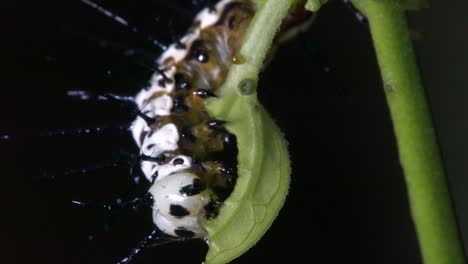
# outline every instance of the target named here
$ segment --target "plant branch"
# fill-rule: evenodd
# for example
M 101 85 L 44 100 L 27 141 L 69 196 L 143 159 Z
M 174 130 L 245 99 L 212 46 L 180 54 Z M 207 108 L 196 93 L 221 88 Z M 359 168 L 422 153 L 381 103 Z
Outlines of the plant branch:
M 354 0 L 353 3 L 365 14 L 369 21 L 372 36 L 382 76 L 387 101 L 390 111 L 399 150 L 400 160 L 405 175 L 413 220 L 415 224 L 423 259 L 426 264 L 460 264 L 465 263 L 465 259 L 455 217 L 454 211 L 432 122 L 428 105 L 421 81 L 410 39 L 403 6 L 405 2 L 386 0 Z

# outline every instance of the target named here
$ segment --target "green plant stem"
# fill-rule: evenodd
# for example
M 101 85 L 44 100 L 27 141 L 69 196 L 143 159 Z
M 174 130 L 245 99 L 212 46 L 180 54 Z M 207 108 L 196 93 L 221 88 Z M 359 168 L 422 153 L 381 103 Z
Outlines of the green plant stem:
M 375 49 L 381 71 L 387 101 L 390 111 L 399 150 L 400 160 L 405 175 L 413 220 L 415 224 L 423 259 L 426 264 L 460 264 L 465 263 L 465 259 L 444 171 L 431 119 L 430 112 L 422 85 L 407 27 L 405 11 L 399 1 L 381 0 L 354 0 L 353 2 L 368 18 Z
M 243 80 L 248 79 L 258 81 L 258 74 L 273 41 L 273 39 L 283 19 L 287 13 L 289 8 L 295 0 L 271 0 L 267 1 L 255 1 L 261 6 L 251 22 L 249 27 L 244 37 L 244 41 L 238 55 L 243 56 L 244 63 L 237 65 L 232 65 L 226 80 L 221 88 L 221 93 L 232 93 L 231 95 L 235 97 L 238 96 L 243 97 L 237 90 L 238 84 Z M 256 93 L 251 96 L 256 98 Z

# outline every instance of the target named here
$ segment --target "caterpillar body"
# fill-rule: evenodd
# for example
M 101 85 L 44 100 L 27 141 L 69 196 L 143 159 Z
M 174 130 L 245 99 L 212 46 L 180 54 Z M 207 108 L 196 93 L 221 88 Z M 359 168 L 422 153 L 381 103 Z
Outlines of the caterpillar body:
M 193 25 L 188 34 L 172 45 L 160 56 L 158 62 L 162 69 L 154 74 L 149 88 L 138 93 L 135 100 L 139 109 L 147 118 L 138 118 L 133 122 L 132 133 L 135 141 L 140 148 L 142 155 L 147 158 L 141 161 L 141 170 L 152 185 L 149 191 L 153 198 L 153 221 L 160 230 L 168 235 L 180 237 L 203 237 L 207 235 L 202 222 L 207 218 L 215 216 L 219 207 L 232 190 L 236 181 L 236 146 L 235 137 L 224 129 L 220 120 L 212 120 L 203 109 L 203 99 L 214 95 L 225 78 L 230 64 L 242 40 L 242 34 L 253 16 L 255 7 L 253 3 L 247 0 L 223 0 L 211 8 L 206 8 L 198 14 Z

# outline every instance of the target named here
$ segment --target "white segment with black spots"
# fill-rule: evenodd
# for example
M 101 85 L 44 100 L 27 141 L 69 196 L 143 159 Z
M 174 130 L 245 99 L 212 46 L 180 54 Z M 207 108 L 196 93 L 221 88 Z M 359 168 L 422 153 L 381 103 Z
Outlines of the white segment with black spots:
M 169 151 L 175 151 L 178 147 L 179 134 L 177 128 L 174 124 L 170 123 L 158 129 L 152 133 L 148 133 L 145 138 L 143 142 L 141 150 L 142 154 L 153 157 L 155 157 L 164 152 Z
M 193 185 L 195 180 L 200 179 L 195 174 L 186 172 L 172 174 L 155 182 L 149 190 L 154 200 L 153 211 L 153 221 L 164 233 L 178 237 L 177 230 L 183 230 L 193 232 L 193 236 L 202 237 L 206 234 L 202 224 L 205 218 L 205 206 L 209 203 L 210 199 L 209 191 L 205 190 L 191 196 L 181 193 L 181 188 L 188 186 Z M 186 213 L 179 214 L 181 211 Z M 180 210 L 173 210 L 175 208 Z

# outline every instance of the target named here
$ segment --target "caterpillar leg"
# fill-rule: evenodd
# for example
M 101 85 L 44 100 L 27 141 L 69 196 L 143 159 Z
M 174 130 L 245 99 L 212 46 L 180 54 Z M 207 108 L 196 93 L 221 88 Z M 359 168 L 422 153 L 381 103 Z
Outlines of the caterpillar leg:
M 116 263 L 119 264 L 126 264 L 130 263 L 139 255 L 140 255 L 143 250 L 148 247 L 148 246 L 154 239 L 159 232 L 159 231 L 156 227 L 150 234 L 143 239 L 137 247 L 135 247 L 129 255 Z
M 117 264 L 127 264 L 131 263 L 147 248 L 161 245 L 169 243 L 189 240 L 191 238 L 180 238 L 169 236 L 165 234 L 160 230 L 156 226 L 151 232 L 151 233 L 144 238 L 132 251 L 129 255 L 116 263 Z

